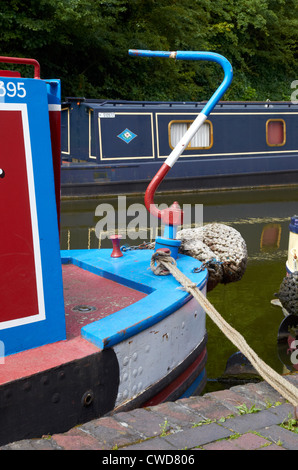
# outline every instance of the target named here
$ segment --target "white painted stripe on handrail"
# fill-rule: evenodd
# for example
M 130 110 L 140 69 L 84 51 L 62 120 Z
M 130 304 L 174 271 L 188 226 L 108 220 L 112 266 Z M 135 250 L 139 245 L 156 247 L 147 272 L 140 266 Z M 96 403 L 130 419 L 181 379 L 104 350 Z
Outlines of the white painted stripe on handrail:
M 61 111 L 61 105 L 59 104 L 49 104 L 48 107 L 49 111 Z
M 203 124 L 207 117 L 204 113 L 201 112 L 178 143 L 166 160 L 165 162 L 169 167 L 173 167 L 173 166 L 187 146 L 195 134 Z

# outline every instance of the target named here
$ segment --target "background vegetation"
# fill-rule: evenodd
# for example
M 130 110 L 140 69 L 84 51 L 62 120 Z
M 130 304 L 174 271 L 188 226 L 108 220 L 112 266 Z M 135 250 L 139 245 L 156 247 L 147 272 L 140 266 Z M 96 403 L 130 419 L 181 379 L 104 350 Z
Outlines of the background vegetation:
M 135 100 L 206 100 L 222 78 L 221 68 L 217 65 L 198 62 L 184 62 L 161 59 L 132 58 L 128 56 L 128 49 L 133 48 L 159 50 L 207 50 L 221 53 L 231 61 L 234 71 L 234 82 L 224 98 L 231 100 L 290 100 L 291 82 L 298 79 L 298 4 L 296 0 L 114 0 L 2 0 L 0 7 L 1 55 L 37 58 L 41 65 L 42 78 L 61 78 L 63 96 L 84 96 L 90 98 L 128 99 Z M 32 71 L 26 68 L 22 73 L 32 75 Z

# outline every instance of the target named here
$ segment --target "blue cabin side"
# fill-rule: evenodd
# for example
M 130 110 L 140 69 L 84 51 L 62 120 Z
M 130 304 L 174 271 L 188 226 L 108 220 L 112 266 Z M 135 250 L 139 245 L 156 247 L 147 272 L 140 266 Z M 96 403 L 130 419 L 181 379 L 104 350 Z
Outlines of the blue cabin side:
M 67 185 L 86 182 L 95 183 L 101 188 L 105 184 L 131 184 L 139 182 L 147 184 L 171 152 L 178 140 L 202 110 L 206 103 L 143 102 L 91 100 L 82 98 L 69 98 L 62 106 L 62 169 L 65 173 L 62 178 L 62 192 Z M 273 182 L 282 183 L 282 173 L 291 174 L 295 182 L 298 175 L 298 139 L 297 130 L 298 111 L 297 106 L 289 102 L 219 102 L 171 171 L 169 178 L 175 182 L 175 189 L 185 189 L 185 178 L 187 178 L 189 187 L 195 189 L 197 185 L 196 180 L 200 178 L 200 188 L 212 181 L 216 185 L 220 178 L 237 177 L 248 177 L 255 174 L 255 180 L 261 182 L 266 175 L 272 177 Z
M 1 77 L 2 96 L 0 106 L 0 131 L 1 149 L 0 166 L 2 170 L 0 184 L 1 200 L 1 259 L 0 282 L 1 302 L 0 325 L 0 345 L 5 356 L 53 342 L 64 340 L 66 335 L 61 262 L 54 175 L 50 124 L 53 120 L 50 116 L 54 106 L 58 106 L 60 116 L 60 81 L 45 81 L 38 78 L 23 78 L 19 76 L 10 75 Z
M 151 103 L 100 101 L 95 101 L 78 98 L 70 98 L 62 106 L 62 160 L 94 163 L 121 162 L 134 159 L 142 161 L 167 158 L 173 147 L 171 132 L 173 126 L 188 127 L 205 105 L 201 103 Z M 270 155 L 277 153 L 298 152 L 298 139 L 296 133 L 298 107 L 287 102 L 269 103 L 234 103 L 224 102 L 218 104 L 207 120 L 210 137 L 208 143 L 189 146 L 183 153 L 184 158 L 225 157 L 259 154 Z M 277 121 L 276 133 L 283 132 L 282 140 L 270 142 L 270 125 Z

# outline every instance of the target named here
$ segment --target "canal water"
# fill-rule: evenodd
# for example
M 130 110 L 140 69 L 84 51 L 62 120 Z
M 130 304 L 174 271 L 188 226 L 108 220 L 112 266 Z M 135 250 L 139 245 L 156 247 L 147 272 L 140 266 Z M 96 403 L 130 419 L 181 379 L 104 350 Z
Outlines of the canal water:
M 247 244 L 248 254 L 248 262 L 244 276 L 239 282 L 224 285 L 219 285 L 207 295 L 209 299 L 225 320 L 243 335 L 247 342 L 263 360 L 279 373 L 283 373 L 287 371 L 280 358 L 277 347 L 277 335 L 280 324 L 284 317 L 281 308 L 271 303 L 285 275 L 285 264 L 287 257 L 290 218 L 298 212 L 298 187 L 283 188 L 234 190 L 214 192 L 181 192 L 174 195 L 164 194 L 156 198 L 156 204 L 164 203 L 170 205 L 174 199 L 182 206 L 192 207 L 203 205 L 203 224 L 215 222 L 221 223 L 234 227 L 242 236 Z M 95 228 L 105 213 L 96 208 L 114 207 L 116 219 L 120 205 L 117 197 L 107 196 L 89 199 L 63 200 L 61 206 L 61 249 L 92 248 L 111 246 L 109 239 L 98 240 Z M 219 379 L 223 376 L 228 359 L 238 350 L 207 316 L 208 346 L 208 357 L 207 368 L 208 382 L 206 390 L 211 391 L 225 387 Z M 126 206 L 135 208 L 144 202 L 142 197 L 131 196 L 126 199 Z M 137 245 L 144 240 L 124 240 L 124 244 Z M 148 241 L 153 237 L 152 231 L 143 237 Z M 106 203 L 111 206 L 101 206 Z

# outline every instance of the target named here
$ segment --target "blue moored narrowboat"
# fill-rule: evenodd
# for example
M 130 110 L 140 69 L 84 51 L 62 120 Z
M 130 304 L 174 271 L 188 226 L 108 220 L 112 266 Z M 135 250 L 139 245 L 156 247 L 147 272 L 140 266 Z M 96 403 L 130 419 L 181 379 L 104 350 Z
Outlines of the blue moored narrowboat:
M 88 196 L 107 193 L 112 194 L 143 192 L 157 171 L 206 104 L 205 102 L 141 102 L 75 98 L 69 98 L 62 104 L 61 185 L 62 196 Z M 298 139 L 297 134 L 298 106 L 290 102 L 229 102 L 219 101 L 184 150 L 183 154 L 164 181 L 160 190 L 167 191 L 216 189 L 288 184 L 298 184 Z

